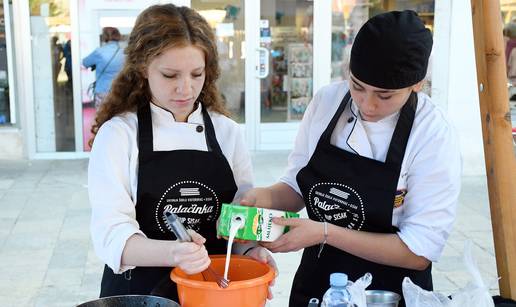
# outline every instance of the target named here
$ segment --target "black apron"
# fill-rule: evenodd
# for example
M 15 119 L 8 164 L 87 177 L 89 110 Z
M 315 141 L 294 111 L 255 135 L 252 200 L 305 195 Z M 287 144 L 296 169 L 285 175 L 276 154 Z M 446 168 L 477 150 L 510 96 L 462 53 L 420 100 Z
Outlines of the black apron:
M 175 212 L 182 220 L 185 227 L 196 231 L 207 239 L 205 245 L 209 254 L 226 254 L 227 240 L 216 238 L 216 222 L 219 217 L 222 203 L 231 203 L 237 190 L 232 170 L 217 141 L 213 125 L 209 115 L 204 106 L 202 110 L 208 151 L 190 150 L 154 151 L 150 104 L 138 110 L 138 140 L 139 156 L 136 218 L 142 231 L 149 239 L 172 240 L 177 238 L 164 225 L 163 215 L 165 211 Z M 167 278 L 172 268 L 166 267 L 137 267 L 122 274 L 114 274 L 110 267 L 105 266 L 101 284 L 101 297 L 132 294 L 148 295 L 159 282 Z M 152 293 L 178 301 L 175 284 L 171 281 L 166 294 Z M 204 129 L 200 124 L 196 131 L 202 133 Z
M 413 93 L 400 111 L 400 115 L 390 143 L 385 163 L 349 152 L 330 144 L 331 135 L 344 110 L 351 100 L 348 91 L 328 126 L 319 139 L 317 146 L 307 165 L 299 171 L 296 178 L 304 199 L 308 215 L 312 220 L 323 221 L 356 230 L 379 233 L 395 233 L 396 229 L 392 225 L 392 217 L 396 192 L 403 158 L 415 115 L 417 104 L 417 95 Z M 321 298 L 329 286 L 329 277 L 331 273 L 338 272 L 347 273 L 349 280 L 354 281 L 368 272 L 372 273 L 373 279 L 368 289 L 389 290 L 401 294 L 402 281 L 405 276 L 409 276 L 414 283 L 427 290 L 432 290 L 431 266 L 422 271 L 411 270 L 374 263 L 350 254 L 327 244 L 318 259 L 319 245 L 304 248 L 302 259 L 294 279 L 290 297 L 290 306 L 306 306 L 311 298 Z M 399 306 L 405 306 L 403 302 Z

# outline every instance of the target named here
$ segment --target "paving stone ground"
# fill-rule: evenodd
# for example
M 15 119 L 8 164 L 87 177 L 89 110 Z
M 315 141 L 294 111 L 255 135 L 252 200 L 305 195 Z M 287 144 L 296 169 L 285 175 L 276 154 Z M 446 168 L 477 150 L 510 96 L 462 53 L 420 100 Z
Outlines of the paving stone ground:
M 90 210 L 87 193 L 87 160 L 0 161 L 0 306 L 73 306 L 98 297 L 100 281 L 103 265 L 94 254 L 89 236 Z M 436 290 L 448 294 L 464 286 L 470 279 L 463 264 L 462 253 L 464 244 L 469 238 L 473 243 L 473 251 L 481 272 L 486 279 L 494 280 L 496 276 L 496 267 L 485 176 L 463 177 L 463 187 L 459 204 L 457 221 L 440 261 L 433 266 L 434 286 Z M 286 165 L 287 152 L 253 152 L 253 162 L 255 169 L 255 182 L 257 186 L 269 185 L 277 180 Z M 267 304 L 271 307 L 287 306 L 292 279 L 300 259 L 301 252 L 275 255 L 280 271 L 274 290 L 275 299 Z M 498 285 L 495 281 L 490 288 L 493 294 L 498 294 Z

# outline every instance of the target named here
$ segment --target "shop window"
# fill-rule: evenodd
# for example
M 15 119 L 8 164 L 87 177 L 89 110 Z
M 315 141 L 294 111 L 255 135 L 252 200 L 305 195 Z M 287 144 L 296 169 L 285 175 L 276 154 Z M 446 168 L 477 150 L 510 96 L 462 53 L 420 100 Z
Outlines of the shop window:
M 225 102 L 226 106 L 231 113 L 233 119 L 240 123 L 245 123 L 245 62 L 246 58 L 245 45 L 245 9 L 243 0 L 210 1 L 192 0 L 191 7 L 199 12 L 208 22 L 213 29 L 216 36 L 216 40 L 219 57 L 219 64 L 221 71 L 221 77 L 217 80 L 217 85 Z
M 10 14 L 4 10 L 10 10 L 10 3 L 3 3 L 6 1 L 0 0 L 0 126 L 5 125 L 9 125 L 14 122 L 14 118 L 12 118 L 12 108 L 10 99 L 9 94 L 10 92 L 8 74 L 9 73 L 8 66 L 8 57 L 7 52 L 10 47 L 10 43 L 8 41 L 6 30 L 6 23 L 10 23 L 10 19 L 7 18 Z
M 73 103 L 71 49 L 71 31 L 69 9 L 69 0 L 29 0 L 32 53 L 32 65 L 34 97 L 34 107 L 36 151 L 42 152 L 75 151 L 74 107 Z

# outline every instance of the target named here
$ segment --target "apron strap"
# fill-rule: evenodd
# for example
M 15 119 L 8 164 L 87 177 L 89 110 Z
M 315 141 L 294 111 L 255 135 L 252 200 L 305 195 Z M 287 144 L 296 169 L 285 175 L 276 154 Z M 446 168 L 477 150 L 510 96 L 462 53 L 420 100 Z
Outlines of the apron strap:
M 417 108 L 418 100 L 416 92 L 412 92 L 407 101 L 402 108 L 391 140 L 386 158 L 386 163 L 395 165 L 399 169 L 401 169 L 401 166 L 412 127 L 415 116 L 415 112 Z
M 138 122 L 138 147 L 140 152 L 148 153 L 153 151 L 153 136 L 152 125 L 151 108 L 150 103 L 138 108 L 137 112 Z
M 415 110 L 416 112 L 418 102 L 417 93 L 413 92 L 409 97 L 408 100 L 401 109 L 399 118 L 396 125 L 389 147 L 385 163 L 395 165 L 400 170 L 403 159 L 415 116 Z M 331 139 L 331 135 L 338 121 L 351 98 L 350 92 L 348 91 L 342 100 L 336 112 L 320 138 L 318 144 L 323 143 L 329 144 Z
M 202 112 L 205 128 L 206 142 L 208 150 L 208 151 L 212 151 L 221 155 L 223 155 L 222 151 L 217 140 L 214 127 L 211 118 L 208 113 L 207 109 L 202 104 Z
M 325 130 L 321 136 L 319 140 L 319 143 L 323 142 L 329 144 L 330 142 L 331 136 L 334 129 L 346 106 L 350 100 L 351 98 L 350 91 L 348 91 L 342 100 L 336 112 Z

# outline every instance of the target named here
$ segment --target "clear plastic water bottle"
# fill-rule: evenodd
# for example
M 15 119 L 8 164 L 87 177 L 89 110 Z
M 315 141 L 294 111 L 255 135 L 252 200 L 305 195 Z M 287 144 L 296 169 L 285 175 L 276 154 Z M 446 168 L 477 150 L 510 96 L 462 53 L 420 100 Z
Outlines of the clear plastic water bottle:
M 348 279 L 347 275 L 343 273 L 332 273 L 330 276 L 330 287 L 324 295 L 322 300 L 321 307 L 344 307 L 353 306 L 350 302 L 350 294 L 347 289 Z

